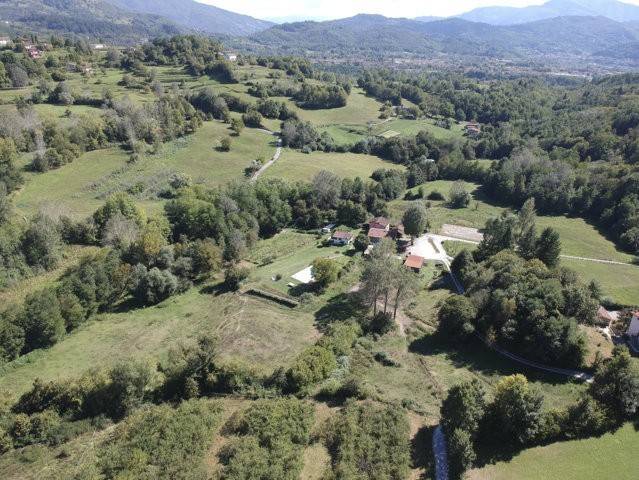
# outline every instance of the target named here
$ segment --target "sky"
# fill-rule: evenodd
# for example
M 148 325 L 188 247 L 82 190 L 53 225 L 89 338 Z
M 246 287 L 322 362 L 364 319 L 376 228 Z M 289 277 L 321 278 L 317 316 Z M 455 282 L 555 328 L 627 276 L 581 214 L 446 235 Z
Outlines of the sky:
M 457 15 L 479 7 L 499 5 L 521 7 L 545 3 L 545 0 L 198 0 L 221 8 L 263 19 L 288 20 L 313 19 L 319 20 L 343 18 L 355 15 L 359 13 L 374 13 L 392 17 L 443 16 Z M 639 4 L 639 0 L 623 0 L 627 3 Z

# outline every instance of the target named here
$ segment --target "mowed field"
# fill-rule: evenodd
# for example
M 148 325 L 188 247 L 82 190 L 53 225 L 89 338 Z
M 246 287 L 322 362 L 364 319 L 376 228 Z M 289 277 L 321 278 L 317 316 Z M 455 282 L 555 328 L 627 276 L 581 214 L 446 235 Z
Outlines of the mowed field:
M 291 149 L 283 149 L 281 156 L 263 175 L 267 178 L 281 178 L 292 181 L 310 181 L 320 171 L 327 170 L 343 178 L 350 178 L 359 177 L 363 179 L 369 178 L 376 169 L 392 169 L 405 170 L 404 166 L 391 163 L 374 156 L 350 153 L 336 153 L 314 152 L 307 154 Z
M 468 476 L 469 480 L 600 480 L 608 479 L 623 480 L 636 480 L 639 472 L 639 432 L 632 425 L 628 424 L 616 432 L 597 438 L 556 443 L 546 446 L 526 450 L 507 462 L 502 462 L 469 472 Z
M 171 175 L 179 172 L 190 176 L 194 183 L 211 187 L 221 185 L 233 180 L 244 180 L 244 169 L 251 161 L 261 157 L 268 161 L 276 150 L 276 138 L 256 129 L 245 129 L 239 137 L 232 137 L 232 147 L 230 152 L 221 152 L 216 149 L 219 139 L 230 134 L 227 124 L 215 121 L 207 122 L 192 135 L 164 144 L 157 154 L 143 155 L 138 162 L 128 163 L 129 154 L 120 148 L 111 148 L 86 153 L 72 163 L 45 173 L 27 173 L 26 185 L 14 195 L 17 210 L 24 214 L 34 213 L 43 203 L 53 203 L 62 211 L 74 216 L 86 216 L 99 207 L 110 194 L 119 191 L 132 191 L 143 206 L 152 211 L 161 207 L 157 195 L 160 190 L 167 187 Z

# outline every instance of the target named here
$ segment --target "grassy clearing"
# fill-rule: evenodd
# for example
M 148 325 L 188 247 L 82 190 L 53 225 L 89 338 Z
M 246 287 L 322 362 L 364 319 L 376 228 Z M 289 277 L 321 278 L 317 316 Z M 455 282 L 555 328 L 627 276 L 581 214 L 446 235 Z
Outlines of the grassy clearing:
M 311 110 L 297 109 L 300 118 L 311 122 L 317 126 L 325 126 L 342 124 L 365 125 L 369 122 L 379 123 L 379 115 L 382 104 L 373 98 L 366 96 L 362 89 L 357 88 L 353 88 L 346 106 L 339 108 Z
M 609 298 L 616 302 L 626 305 L 639 305 L 639 266 L 633 265 L 614 265 L 578 260 L 563 258 L 561 264 L 575 271 L 587 282 L 594 280 L 598 282 L 601 286 L 605 297 Z
M 436 138 L 442 140 L 448 140 L 456 138 L 460 138 L 464 135 L 462 126 L 455 123 L 450 129 L 443 128 L 436 125 L 434 120 L 430 119 L 411 120 L 405 119 L 394 119 L 377 126 L 373 130 L 373 135 L 379 135 L 389 130 L 398 132 L 404 136 L 413 136 L 420 132 L 425 130 L 432 134 Z
M 159 209 L 161 204 L 157 197 L 159 190 L 166 187 L 171 174 L 178 172 L 189 175 L 195 183 L 211 187 L 224 184 L 231 180 L 244 178 L 244 168 L 255 158 L 270 159 L 275 151 L 275 138 L 255 129 L 245 129 L 239 137 L 233 137 L 231 152 L 220 152 L 215 149 L 219 138 L 229 135 L 228 125 L 218 122 L 206 122 L 199 130 L 192 135 L 164 144 L 159 153 L 145 156 L 135 163 L 128 163 L 129 154 L 120 148 L 111 148 L 87 153 L 69 165 L 44 173 L 26 173 L 27 183 L 15 196 L 16 207 L 22 214 L 34 213 L 42 202 L 55 203 L 58 208 L 74 216 L 84 216 L 93 212 L 111 193 L 135 189 L 141 204 L 151 211 Z
M 374 156 L 349 153 L 334 153 L 314 152 L 309 155 L 296 150 L 284 149 L 279 160 L 265 172 L 264 177 L 281 178 L 293 181 L 310 181 L 320 170 L 327 170 L 343 178 L 353 178 L 358 176 L 364 179 L 369 178 L 373 171 L 380 168 L 387 168 L 404 169 L 403 166 L 384 161 Z
M 267 372 L 276 367 L 288 364 L 297 353 L 315 340 L 317 333 L 313 325 L 313 315 L 280 307 L 245 296 L 209 293 L 207 289 L 194 288 L 184 294 L 171 298 L 155 307 L 99 316 L 48 350 L 33 352 L 0 370 L 0 389 L 15 396 L 29 388 L 36 376 L 45 380 L 77 376 L 93 367 L 106 367 L 120 360 L 131 358 L 144 358 L 154 361 L 162 358 L 170 348 L 182 342 L 192 340 L 203 334 L 214 334 L 219 337 L 220 353 L 225 360 L 246 362 Z
M 639 457 L 637 453 L 639 446 L 639 433 L 632 425 L 628 424 L 616 432 L 597 438 L 557 443 L 524 451 L 509 462 L 502 462 L 469 472 L 470 480 L 504 480 L 508 479 L 529 480 L 598 480 L 608 478 L 619 480 L 636 480 L 639 467 Z

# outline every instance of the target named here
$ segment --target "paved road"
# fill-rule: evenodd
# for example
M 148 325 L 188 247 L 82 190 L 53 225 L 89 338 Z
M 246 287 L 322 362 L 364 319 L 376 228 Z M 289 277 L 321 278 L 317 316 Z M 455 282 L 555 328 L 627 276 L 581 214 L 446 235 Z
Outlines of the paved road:
M 250 178 L 253 183 L 258 178 L 271 166 L 278 160 L 281 154 L 282 150 L 282 142 L 281 138 L 278 138 L 276 151 L 272 158 L 267 162 Z M 278 135 L 277 133 L 271 132 L 267 130 L 260 130 L 264 132 L 268 132 L 271 135 Z
M 447 451 L 445 435 L 440 424 L 435 429 L 433 434 L 432 445 L 435 462 L 435 480 L 448 480 L 449 476 L 448 471 Z

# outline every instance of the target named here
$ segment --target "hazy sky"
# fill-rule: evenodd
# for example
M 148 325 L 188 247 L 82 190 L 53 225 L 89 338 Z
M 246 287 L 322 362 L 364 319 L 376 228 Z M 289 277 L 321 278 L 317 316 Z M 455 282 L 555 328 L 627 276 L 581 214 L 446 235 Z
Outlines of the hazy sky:
M 543 4 L 546 0 L 269 0 L 198 0 L 218 7 L 264 19 L 281 18 L 308 18 L 325 19 L 342 18 L 354 15 L 358 13 L 376 13 L 391 17 L 411 17 L 432 15 L 437 16 L 447 16 L 456 15 L 482 6 L 505 5 L 522 7 L 522 6 Z M 627 3 L 639 4 L 639 0 L 623 0 Z

